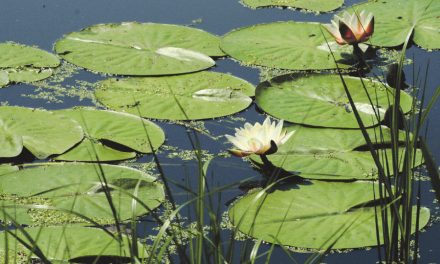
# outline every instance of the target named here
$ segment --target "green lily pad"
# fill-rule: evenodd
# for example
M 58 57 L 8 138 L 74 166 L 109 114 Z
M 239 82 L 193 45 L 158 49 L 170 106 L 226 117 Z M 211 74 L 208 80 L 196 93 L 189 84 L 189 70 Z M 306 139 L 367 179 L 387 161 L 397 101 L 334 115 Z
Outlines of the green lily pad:
M 241 0 L 244 4 L 252 8 L 266 7 L 275 6 L 288 7 L 304 9 L 312 11 L 323 12 L 329 12 L 338 8 L 342 6 L 345 0 Z
M 0 152 L 10 158 L 12 154 L 19 154 L 19 142 L 22 141 L 22 146 L 28 150 L 35 156 L 40 159 L 44 159 L 51 155 L 63 153 L 82 140 L 84 135 L 82 129 L 78 123 L 70 119 L 60 116 L 48 111 L 21 107 L 7 106 L 0 106 L 0 138 L 6 139 L 10 144 L 5 145 L 9 149 L 3 148 Z
M 119 161 L 124 160 L 131 159 L 136 157 L 136 152 L 127 151 L 122 151 L 111 148 L 98 141 L 95 141 L 88 138 L 84 138 L 82 142 L 67 152 L 54 158 L 54 160 L 67 161 L 98 161 L 102 162 L 113 161 Z
M 285 153 L 277 152 L 266 157 L 276 166 L 290 172 L 299 173 L 299 176 L 310 179 L 349 180 L 373 180 L 378 178 L 378 172 L 377 167 L 369 151 L 357 151 L 337 152 L 303 153 Z M 390 149 L 378 151 L 383 165 L 387 161 L 392 171 L 392 153 Z M 423 163 L 423 159 L 421 151 L 417 150 L 414 166 L 415 168 Z M 258 164 L 263 163 L 258 155 L 252 155 L 250 159 Z M 404 150 L 401 148 L 399 156 L 403 160 Z M 404 168 L 401 160 L 400 165 L 400 171 Z
M 60 63 L 59 59 L 54 55 L 43 50 L 36 48 L 14 43 L 0 43 L 0 88 L 12 82 L 16 83 L 21 82 L 32 82 L 44 79 L 52 75 L 52 68 L 57 67 Z
M 405 41 L 408 35 L 412 32 L 412 39 L 416 44 L 425 49 L 440 49 L 440 2 L 435 0 L 388 0 L 386 1 L 370 1 L 354 6 L 353 9 L 359 11 L 364 10 L 373 13 L 375 18 L 375 31 L 371 39 L 371 44 L 378 46 L 391 47 L 402 45 Z M 349 11 L 354 10 L 350 8 Z
M 269 81 L 261 83 L 257 88 L 256 93 L 256 102 L 261 109 L 273 116 L 290 122 L 309 125 L 311 126 L 341 128 L 359 128 L 357 121 L 349 103 L 346 93 L 340 79 L 339 75 L 312 75 L 296 78 L 292 75 L 288 75 L 277 77 Z M 359 78 L 354 77 L 344 76 L 345 81 L 362 119 L 366 127 L 373 126 L 379 123 L 374 113 L 379 112 L 381 121 L 383 119 L 385 111 L 389 106 L 389 100 L 392 100 L 393 94 L 395 90 L 381 83 L 368 79 L 362 79 L 368 93 L 375 105 L 374 110 L 371 104 Z M 401 108 L 406 113 L 411 110 L 412 102 L 412 97 L 405 92 L 401 92 Z
M 0 200 L 0 222 L 13 224 L 18 223 L 22 225 L 31 225 L 33 222 L 31 217 L 28 212 L 29 209 L 13 202 L 11 201 L 4 201 Z
M 286 22 L 278 22 L 274 23 L 255 25 L 234 30 L 224 36 L 221 42 L 221 47 L 223 51 L 232 57 L 247 65 L 254 65 L 293 70 L 314 70 L 335 69 L 336 65 L 332 57 L 326 42 L 327 39 L 340 68 L 347 68 L 356 63 L 352 56 L 353 51 L 350 45 L 341 46 L 336 44 L 333 39 L 320 23 Z
M 2 146 L 0 149 L 0 157 L 13 157 L 17 156 L 22 152 L 23 146 L 23 141 L 21 136 L 19 135 L 14 134 L 7 130 L 4 126 L 0 125 L 0 146 Z
M 113 217 L 112 211 L 102 186 L 100 179 L 101 175 L 105 175 L 106 182 L 109 186 L 113 204 L 120 220 L 130 219 L 133 215 L 138 216 L 148 213 L 161 204 L 164 199 L 164 192 L 162 184 L 156 182 L 156 178 L 134 169 L 120 166 L 102 164 L 102 165 L 78 163 L 56 163 L 51 165 L 37 165 L 33 167 L 4 175 L 0 175 L 0 193 L 22 197 L 35 195 L 48 199 L 50 205 L 65 212 L 74 212 L 101 221 L 111 221 Z M 133 196 L 142 201 L 148 208 L 141 206 L 139 202 L 136 208 L 132 209 Z M 139 190 L 137 194 L 133 191 L 139 182 Z M 46 184 L 37 184 L 42 182 Z
M 117 112 L 104 110 L 99 110 L 88 108 L 77 108 L 75 109 L 68 109 L 57 111 L 57 113 L 68 117 L 76 121 L 81 124 L 88 138 L 93 139 L 85 141 L 66 153 L 56 158 L 58 160 L 95 161 L 96 157 L 91 144 L 94 144 L 96 153 L 100 161 L 122 160 L 135 157 L 135 153 L 131 151 L 125 152 L 114 149 L 110 146 L 106 146 L 106 142 L 111 142 L 119 144 L 141 153 L 152 153 L 151 146 L 156 150 L 165 142 L 165 136 L 163 130 L 154 123 L 131 114 Z
M 17 171 L 19 168 L 17 166 L 13 166 L 8 164 L 4 164 L 0 165 L 0 175 L 6 174 L 12 172 Z
M 361 182 L 344 183 L 332 182 L 313 181 L 299 184 L 290 184 L 277 187 L 268 193 L 255 192 L 245 196 L 235 203 L 229 210 L 229 215 L 232 222 L 240 231 L 253 237 L 272 243 L 303 248 L 323 249 L 334 243 L 333 249 L 357 248 L 377 245 L 375 218 L 375 208 L 364 204 L 374 200 L 373 183 Z M 421 207 L 419 228 L 423 228 L 428 223 L 430 214 L 429 209 Z M 378 223 L 380 236 L 382 233 L 382 222 L 379 215 Z M 415 233 L 415 220 L 411 231 Z M 374 188 L 378 189 L 377 183 Z M 417 212 L 414 207 L 413 212 Z
M 113 237 L 101 229 L 75 226 L 62 226 L 58 227 L 24 228 L 24 230 L 32 239 L 47 258 L 52 261 L 68 261 L 83 257 L 88 257 L 93 262 L 106 257 L 119 257 L 130 258 L 130 252 L 131 238 L 122 234 L 122 241 L 118 242 L 117 237 Z M 17 255 L 21 253 L 36 259 L 36 256 L 26 248 L 10 234 L 1 231 L 0 236 L 0 252 L 7 248 L 10 250 L 9 254 Z M 142 243 L 136 241 L 139 251 L 139 258 L 144 258 L 148 256 Z M 30 240 L 18 230 L 14 230 L 13 232 L 21 239 L 28 244 L 32 244 Z
M 69 62 L 81 67 L 94 71 L 113 74 L 134 75 L 163 75 L 178 74 L 199 71 L 211 67 L 216 64 L 209 56 L 215 57 L 225 55 L 219 48 L 219 38 L 211 34 L 201 30 L 184 26 L 163 24 L 129 22 L 118 24 L 98 24 L 67 35 L 62 39 L 56 42 L 55 49 L 60 56 Z
M 190 120 L 211 118 L 229 115 L 240 111 L 246 108 L 251 104 L 252 100 L 249 96 L 253 96 L 255 88 L 249 83 L 231 75 L 212 72 L 202 72 L 192 74 L 164 77 L 129 78 L 127 79 L 109 79 L 101 82 L 95 93 L 96 97 L 101 103 L 110 108 L 119 111 L 123 111 L 138 115 L 149 118 L 176 120 Z

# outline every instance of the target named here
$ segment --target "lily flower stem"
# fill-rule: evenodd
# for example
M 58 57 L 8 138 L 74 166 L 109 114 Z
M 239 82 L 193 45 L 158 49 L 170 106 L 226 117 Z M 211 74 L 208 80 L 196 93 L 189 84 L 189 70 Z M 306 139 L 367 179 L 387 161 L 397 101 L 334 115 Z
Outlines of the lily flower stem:
M 359 68 L 361 69 L 365 67 L 369 68 L 366 62 L 365 58 L 364 53 L 359 46 L 358 43 L 355 43 L 351 46 L 353 46 L 353 53 L 358 61 L 359 63 Z

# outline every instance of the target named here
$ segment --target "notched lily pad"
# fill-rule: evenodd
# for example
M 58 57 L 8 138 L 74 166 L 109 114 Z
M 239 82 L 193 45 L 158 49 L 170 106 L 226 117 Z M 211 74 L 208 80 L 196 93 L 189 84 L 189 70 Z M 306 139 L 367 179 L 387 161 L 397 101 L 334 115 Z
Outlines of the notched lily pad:
M 248 6 L 252 8 L 266 7 L 275 6 L 288 7 L 304 9 L 311 11 L 324 12 L 329 12 L 338 8 L 342 6 L 345 0 L 241 0 L 241 2 Z
M 60 226 L 58 227 L 46 227 L 24 228 L 24 232 L 30 236 L 45 257 L 52 261 L 68 261 L 86 257 L 92 263 L 99 262 L 105 259 L 113 258 L 119 258 L 130 259 L 131 245 L 131 239 L 122 234 L 122 241 L 118 241 L 117 237 L 112 236 L 101 229 L 96 228 L 73 226 Z M 0 234 L 0 253 L 5 253 L 4 250 L 8 247 L 10 256 L 16 256 L 21 255 L 25 258 L 30 257 L 32 260 L 38 258 L 28 249 L 27 249 L 9 233 L 3 231 Z M 146 249 L 141 242 L 136 241 L 138 250 L 138 257 L 142 259 L 147 257 Z M 11 231 L 26 243 L 32 245 L 32 241 L 17 229 Z M 120 262 L 115 259 L 113 261 Z
M 334 74 L 322 75 L 315 74 L 306 76 L 284 75 L 262 83 L 257 87 L 256 94 L 256 102 L 261 109 L 273 116 L 290 122 L 320 127 L 347 128 L 359 128 L 354 114 L 339 76 Z M 365 126 L 370 127 L 376 125 L 384 118 L 384 114 L 389 105 L 389 100 L 392 100 L 395 90 L 384 84 L 368 79 L 362 79 L 354 77 L 344 76 L 345 81 Z M 406 114 L 411 110 L 412 102 L 412 97 L 405 92 L 401 92 L 401 107 Z M 369 100 L 368 95 L 372 98 L 374 106 L 371 105 Z M 363 87 L 363 83 L 366 87 L 368 96 Z M 379 115 L 379 120 L 376 116 L 375 113 Z
M 8 143 L 2 146 L 1 157 L 14 157 L 21 153 L 21 149 L 24 147 L 32 153 L 36 157 L 40 159 L 44 159 L 51 155 L 60 154 L 64 152 L 72 147 L 83 139 L 83 130 L 77 122 L 68 118 L 60 116 L 48 111 L 21 107 L 9 106 L 0 106 L 0 137 L 2 141 L 7 141 Z
M 249 83 L 236 77 L 226 74 L 211 72 L 202 72 L 198 73 L 176 76 L 118 79 L 109 79 L 101 82 L 95 92 L 96 97 L 101 103 L 110 108 L 119 111 L 123 111 L 138 115 L 149 118 L 176 120 L 190 120 L 212 118 L 229 115 L 240 111 L 246 108 L 250 105 L 252 100 L 249 96 L 253 96 L 255 88 Z
M 334 182 L 311 181 L 297 184 L 286 184 L 273 188 L 269 193 L 254 192 L 243 197 L 230 208 L 229 215 L 232 222 L 240 231 L 253 237 L 272 243 L 302 248 L 325 249 L 331 245 L 333 249 L 358 248 L 377 245 L 375 210 L 374 206 L 367 206 L 367 203 L 374 200 L 373 184 L 378 191 L 378 184 L 363 182 L 342 183 Z M 422 207 L 420 211 L 420 221 L 419 228 L 423 228 L 428 223 L 430 215 L 429 209 Z M 377 222 L 379 226 L 379 234 L 382 235 L 382 223 L 379 213 L 379 218 Z M 412 232 L 416 232 L 415 223 L 413 220 Z M 413 208 L 414 216 L 417 210 Z
M 151 147 L 155 150 L 165 142 L 165 135 L 161 128 L 152 122 L 130 114 L 104 110 L 98 110 L 90 108 L 77 108 L 73 109 L 58 110 L 57 113 L 71 118 L 81 124 L 86 134 L 87 139 L 77 146 L 63 155 L 56 157 L 57 160 L 96 161 L 96 155 L 100 161 L 124 160 L 135 157 L 136 153 L 134 151 L 142 153 L 152 153 Z M 120 145 L 127 148 L 123 150 L 115 148 L 115 144 Z
M 386 1 L 369 1 L 349 8 L 348 12 L 353 12 L 353 9 L 359 11 L 364 10 L 373 13 L 375 18 L 375 31 L 371 39 L 373 45 L 385 47 L 392 47 L 402 45 L 405 41 L 408 35 L 412 33 L 412 39 L 416 44 L 425 49 L 440 49 L 440 1 L 424 0 L 388 0 Z
M 119 24 L 100 24 L 89 27 L 77 32 L 73 32 L 56 42 L 55 49 L 58 54 L 69 62 L 93 71 L 113 74 L 134 75 L 148 75 L 153 76 L 177 74 L 199 71 L 214 66 L 215 62 L 210 57 L 225 56 L 219 47 L 219 38 L 207 32 L 197 29 L 178 25 L 145 23 L 128 22 Z
M 324 48 L 327 46 L 326 39 L 329 41 L 333 39 L 319 23 L 289 22 L 277 22 L 273 23 L 255 25 L 234 30 L 226 34 L 221 41 L 221 47 L 224 52 L 245 64 L 292 70 L 314 70 L 335 69 L 336 65 L 328 49 Z M 348 68 L 357 63 L 352 54 L 352 47 L 348 45 L 344 46 L 330 44 L 336 60 L 340 68 Z
M 10 83 L 28 82 L 32 82 L 44 79 L 52 75 L 52 68 L 57 67 L 60 63 L 59 59 L 54 55 L 43 50 L 36 48 L 19 44 L 7 42 L 9 43 L 0 43 L 0 88 Z

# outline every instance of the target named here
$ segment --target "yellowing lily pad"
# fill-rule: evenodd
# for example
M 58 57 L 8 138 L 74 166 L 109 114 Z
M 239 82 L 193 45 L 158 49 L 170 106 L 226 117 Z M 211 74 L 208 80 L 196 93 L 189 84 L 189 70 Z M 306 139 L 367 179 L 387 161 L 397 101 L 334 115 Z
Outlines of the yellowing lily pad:
M 219 38 L 207 32 L 198 29 L 177 25 L 146 23 L 127 22 L 119 24 L 98 24 L 67 35 L 55 43 L 55 50 L 64 59 L 78 66 L 94 71 L 113 74 L 134 75 L 163 75 L 178 74 L 199 71 L 214 66 L 215 62 L 211 58 L 225 55 L 219 48 Z

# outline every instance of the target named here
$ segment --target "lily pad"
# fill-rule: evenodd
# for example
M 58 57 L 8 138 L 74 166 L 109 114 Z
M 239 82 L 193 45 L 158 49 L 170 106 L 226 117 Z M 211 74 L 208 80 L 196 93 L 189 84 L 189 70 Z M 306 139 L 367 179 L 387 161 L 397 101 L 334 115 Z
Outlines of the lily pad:
M 122 241 L 118 242 L 117 237 L 113 237 L 101 229 L 75 226 L 62 226 L 58 227 L 24 228 L 24 230 L 32 239 L 47 258 L 52 261 L 66 261 L 73 260 L 77 258 L 86 257 L 93 262 L 98 262 L 106 257 L 120 257 L 129 258 L 131 250 L 130 246 L 132 241 L 129 237 L 122 235 Z M 34 254 L 27 249 L 10 234 L 1 231 L 0 236 L 0 251 L 4 251 L 7 247 L 10 250 L 9 254 L 17 255 L 22 254 L 36 258 Z M 142 243 L 136 241 L 139 251 L 139 258 L 144 258 L 147 256 L 145 248 Z M 32 245 L 31 241 L 23 233 L 18 230 L 14 230 L 13 232 L 26 243 Z M 9 245 L 6 247 L 6 242 Z
M 82 125 L 83 129 L 90 140 L 85 141 L 66 153 L 56 158 L 58 160 L 95 161 L 97 155 L 100 161 L 122 160 L 132 158 L 136 155 L 134 151 L 120 151 L 105 144 L 109 142 L 115 143 L 127 147 L 132 150 L 142 153 L 152 153 L 151 146 L 156 150 L 165 142 L 165 136 L 163 130 L 154 123 L 131 114 L 117 112 L 104 110 L 98 110 L 90 108 L 77 108 L 75 109 L 68 109 L 57 111 L 60 114 L 75 120 Z M 91 144 L 95 144 L 95 154 Z
M 299 153 L 285 153 L 279 152 L 267 156 L 269 160 L 276 166 L 281 168 L 289 172 L 298 173 L 300 177 L 311 179 L 346 180 L 373 180 L 378 178 L 378 172 L 377 167 L 369 151 L 357 151 L 337 152 Z M 390 149 L 378 151 L 382 164 L 388 163 L 392 171 L 392 153 Z M 417 150 L 414 167 L 420 166 L 423 162 L 421 150 Z M 252 155 L 251 159 L 258 164 L 261 164 L 260 156 Z M 403 160 L 404 149 L 400 149 L 399 156 Z M 400 163 L 401 171 L 403 166 L 402 161 Z
M 344 183 L 332 182 L 313 181 L 297 184 L 292 184 L 276 187 L 268 193 L 255 192 L 245 196 L 235 203 L 229 210 L 229 215 L 232 222 L 240 231 L 253 237 L 272 243 L 303 248 L 321 249 L 326 248 L 334 243 L 333 249 L 357 248 L 377 245 L 375 218 L 375 207 L 365 205 L 374 199 L 373 183 L 361 182 Z M 429 209 L 421 207 L 420 216 L 420 229 L 428 223 L 430 214 Z M 382 222 L 379 215 L 378 223 L 380 236 L 382 233 Z M 415 232 L 415 220 L 411 232 Z M 413 212 L 417 212 L 414 207 Z
M 136 153 L 129 151 L 122 151 L 111 148 L 98 141 L 92 140 L 88 138 L 84 138 L 82 142 L 67 152 L 54 158 L 54 160 L 67 161 L 98 161 L 102 162 L 111 161 L 119 161 L 124 160 L 131 159 L 136 157 Z
M 371 1 L 353 6 L 354 10 L 365 10 L 374 14 L 375 20 L 375 31 L 371 39 L 371 44 L 378 46 L 391 47 L 402 45 L 405 41 L 408 35 L 412 32 L 412 39 L 416 44 L 425 49 L 440 49 L 440 2 L 435 0 L 389 0 L 385 1 Z M 349 11 L 353 10 L 351 7 Z
M 60 116 L 48 111 L 21 107 L 7 106 L 0 106 L 0 138 L 10 143 L 1 146 L 3 148 L 0 152 L 7 157 L 20 153 L 19 149 L 24 147 L 28 150 L 35 156 L 40 159 L 44 159 L 51 155 L 63 153 L 82 140 L 84 136 L 82 129 L 78 123 L 68 118 Z M 20 141 L 23 144 L 20 146 Z
M 98 24 L 67 35 L 55 44 L 55 50 L 60 56 L 69 62 L 81 67 L 94 71 L 113 74 L 132 75 L 163 75 L 178 74 L 199 71 L 211 67 L 216 64 L 209 56 L 217 57 L 225 55 L 219 48 L 219 38 L 202 30 L 177 25 L 129 22 L 118 24 Z
M 17 171 L 19 168 L 17 166 L 13 166 L 8 164 L 4 164 L 0 165 L 0 175 L 1 175 L 12 172 Z
M 251 104 L 252 100 L 249 96 L 253 96 L 255 88 L 249 83 L 231 75 L 212 72 L 202 72 L 192 74 L 176 76 L 162 77 L 131 78 L 125 79 L 109 79 L 101 82 L 95 93 L 96 97 L 101 103 L 110 108 L 119 111 L 123 111 L 138 115 L 149 118 L 176 120 L 191 120 L 213 118 L 233 114 L 246 108 Z
M 57 67 L 60 63 L 59 59 L 54 55 L 41 49 L 14 43 L 0 43 L 0 88 L 12 82 L 16 83 L 21 82 L 32 82 L 44 79 L 52 75 L 52 68 Z
M 36 195 L 47 199 L 52 206 L 65 212 L 75 212 L 100 221 L 109 221 L 113 219 L 112 210 L 101 183 L 100 178 L 104 175 L 110 190 L 112 201 L 120 220 L 130 219 L 134 215 L 138 216 L 148 213 L 161 204 L 164 199 L 164 192 L 162 184 L 156 182 L 156 178 L 134 169 L 120 166 L 101 164 L 102 165 L 78 163 L 57 164 L 36 166 L 0 176 L 0 193 L 22 197 Z M 133 197 L 138 197 L 148 208 L 142 207 L 139 203 L 136 208 L 132 209 Z M 139 183 L 139 190 L 137 194 L 133 191 Z M 42 181 L 46 184 L 37 184 Z
M 326 30 L 318 23 L 290 22 L 277 22 L 274 23 L 255 25 L 234 30 L 224 36 L 221 42 L 221 48 L 225 53 L 247 65 L 254 65 L 293 70 L 314 70 L 335 69 L 336 65 L 332 57 L 326 42 L 327 39 L 340 68 L 347 68 L 354 64 L 353 51 L 351 45 L 340 46 L 332 42 L 332 38 Z
M 346 93 L 340 79 L 339 75 L 311 75 L 297 78 L 291 75 L 284 75 L 262 83 L 257 87 L 256 94 L 256 101 L 259 107 L 271 115 L 290 122 L 320 127 L 347 128 L 359 128 L 357 121 L 349 103 Z M 363 87 L 360 78 L 344 76 L 344 78 L 357 109 L 366 127 L 373 126 L 379 123 L 375 115 L 375 112 L 380 114 L 380 120 L 382 120 L 385 112 L 388 108 L 393 99 L 395 90 L 381 83 L 368 79 L 362 79 L 368 93 L 375 106 L 373 108 Z M 401 108 L 406 113 L 411 110 L 412 102 L 412 97 L 405 92 L 401 92 Z
M 304 9 L 312 11 L 323 12 L 329 12 L 338 8 L 342 6 L 345 0 L 241 0 L 244 4 L 252 8 L 266 7 L 275 6 L 288 7 Z

